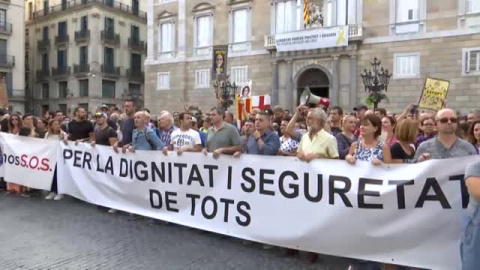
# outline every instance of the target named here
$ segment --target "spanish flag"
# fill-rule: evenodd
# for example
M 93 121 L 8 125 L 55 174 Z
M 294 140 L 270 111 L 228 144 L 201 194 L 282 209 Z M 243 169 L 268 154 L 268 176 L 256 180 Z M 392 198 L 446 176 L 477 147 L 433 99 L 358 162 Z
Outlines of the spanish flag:
M 308 25 L 309 21 L 309 17 L 308 4 L 308 0 L 304 0 L 304 26 L 306 27 Z

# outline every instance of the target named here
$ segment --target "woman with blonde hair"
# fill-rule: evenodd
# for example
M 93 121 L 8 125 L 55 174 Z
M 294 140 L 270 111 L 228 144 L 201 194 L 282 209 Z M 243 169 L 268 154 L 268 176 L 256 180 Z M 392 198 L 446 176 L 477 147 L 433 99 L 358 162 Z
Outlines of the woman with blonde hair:
M 397 142 L 392 145 L 390 149 L 391 154 L 392 158 L 392 163 L 411 163 L 414 157 L 416 148 L 414 144 L 418 133 L 418 122 L 410 118 L 403 118 L 398 121 L 396 125 L 395 135 Z
M 344 160 L 348 154 L 352 143 L 357 141 L 358 137 L 354 133 L 356 129 L 356 116 L 348 115 L 342 118 L 341 123 L 342 132 L 336 134 L 335 137 L 337 140 L 338 149 L 339 155 L 339 159 Z
M 62 140 L 67 137 L 67 134 L 63 131 L 61 129 L 61 124 L 59 120 L 54 118 L 55 119 L 51 119 L 48 123 L 48 132 L 46 133 L 44 138 L 48 140 L 58 140 L 56 141 Z M 57 187 L 57 171 L 56 167 L 55 167 L 52 185 L 50 193 L 44 198 L 47 200 L 52 200 L 52 199 L 57 201 L 62 199 L 64 195 L 58 194 Z

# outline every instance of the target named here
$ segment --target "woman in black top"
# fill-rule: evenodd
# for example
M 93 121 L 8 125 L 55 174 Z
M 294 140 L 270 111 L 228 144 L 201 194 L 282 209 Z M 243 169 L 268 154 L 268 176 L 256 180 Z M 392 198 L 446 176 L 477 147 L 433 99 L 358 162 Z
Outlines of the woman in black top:
M 358 139 L 356 135 L 354 135 L 354 132 L 356 128 L 356 121 L 355 123 L 356 118 L 353 116 L 348 115 L 344 117 L 341 122 L 342 130 L 342 132 L 336 134 L 335 137 L 337 140 L 337 144 L 338 148 L 339 156 L 340 159 L 344 160 L 346 156 L 349 152 L 351 144 L 356 141 Z
M 416 139 L 418 132 L 418 122 L 410 118 L 403 118 L 397 122 L 395 133 L 395 135 L 398 141 L 390 147 L 392 158 L 392 163 L 409 163 L 413 160 L 415 153 L 415 148 L 414 143 Z

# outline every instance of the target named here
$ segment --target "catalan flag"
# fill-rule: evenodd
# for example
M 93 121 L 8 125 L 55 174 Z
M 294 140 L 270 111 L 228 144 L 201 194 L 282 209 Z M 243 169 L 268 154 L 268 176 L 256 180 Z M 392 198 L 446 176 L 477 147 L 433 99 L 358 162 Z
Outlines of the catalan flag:
M 308 4 L 308 0 L 304 0 L 304 26 L 306 27 L 308 25 L 309 21 L 309 15 Z

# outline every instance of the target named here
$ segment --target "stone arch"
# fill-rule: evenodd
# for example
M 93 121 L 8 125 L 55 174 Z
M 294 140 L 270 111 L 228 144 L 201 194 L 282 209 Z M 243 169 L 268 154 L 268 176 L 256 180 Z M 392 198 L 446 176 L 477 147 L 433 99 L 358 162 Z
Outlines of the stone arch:
M 325 75 L 328 80 L 328 98 L 332 99 L 331 98 L 336 95 L 336 87 L 334 79 L 333 81 L 333 76 L 330 70 L 327 68 L 321 65 L 317 64 L 311 64 L 301 68 L 295 75 L 293 82 L 294 89 L 293 91 L 293 95 L 294 109 L 297 105 L 298 107 L 298 102 L 300 93 L 299 93 L 301 90 L 299 84 L 300 84 L 300 80 L 305 73 L 310 71 L 313 70 L 317 70 L 325 74 Z

